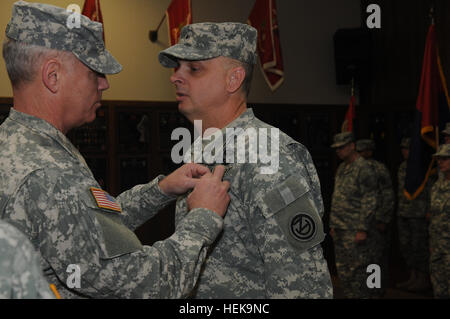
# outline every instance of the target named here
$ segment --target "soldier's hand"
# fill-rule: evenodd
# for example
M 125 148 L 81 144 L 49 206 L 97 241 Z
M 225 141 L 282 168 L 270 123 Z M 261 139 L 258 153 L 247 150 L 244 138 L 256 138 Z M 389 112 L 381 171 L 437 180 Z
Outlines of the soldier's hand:
M 364 242 L 367 238 L 367 233 L 362 231 L 358 231 L 356 234 L 356 235 L 355 239 L 356 243 L 360 243 Z
M 198 181 L 194 189 L 187 198 L 188 209 L 191 210 L 195 208 L 205 208 L 215 212 L 222 217 L 225 215 L 230 199 L 228 192 L 230 185 L 228 181 L 222 181 L 225 169 L 223 165 L 215 166 L 214 172 L 204 174 Z
M 195 187 L 200 177 L 210 172 L 210 170 L 205 166 L 198 164 L 193 163 L 189 163 L 182 166 L 173 172 L 165 178 L 159 182 L 159 186 L 164 193 L 168 195 L 180 195 L 185 193 L 191 189 Z

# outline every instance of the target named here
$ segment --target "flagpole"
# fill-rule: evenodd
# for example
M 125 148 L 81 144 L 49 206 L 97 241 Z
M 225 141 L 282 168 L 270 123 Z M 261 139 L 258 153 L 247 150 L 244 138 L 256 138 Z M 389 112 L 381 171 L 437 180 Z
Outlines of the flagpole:
M 351 96 L 354 96 L 354 90 L 355 92 L 354 85 L 354 78 L 352 75 L 351 86 Z
M 158 31 L 166 17 L 166 15 L 165 13 L 161 20 L 156 29 L 149 32 L 149 37 L 151 42 L 156 42 L 158 37 Z

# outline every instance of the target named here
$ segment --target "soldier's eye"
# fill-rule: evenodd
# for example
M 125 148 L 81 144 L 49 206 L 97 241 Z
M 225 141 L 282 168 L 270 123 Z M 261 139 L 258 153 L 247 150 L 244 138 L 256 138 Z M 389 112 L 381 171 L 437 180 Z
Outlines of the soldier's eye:
M 190 66 L 190 71 L 193 72 L 197 72 L 201 69 L 200 68 L 194 65 Z

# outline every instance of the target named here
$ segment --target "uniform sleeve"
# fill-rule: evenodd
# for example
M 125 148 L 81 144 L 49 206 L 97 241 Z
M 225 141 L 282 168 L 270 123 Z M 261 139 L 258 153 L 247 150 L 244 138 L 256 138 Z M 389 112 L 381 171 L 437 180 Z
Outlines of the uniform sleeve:
M 403 163 L 399 166 L 398 170 L 397 175 L 398 188 L 397 191 L 398 211 L 400 211 L 404 204 L 404 202 L 406 198 L 403 191 L 404 186 L 405 172 L 404 168 L 405 168 L 404 164 Z
M 359 173 L 358 180 L 359 191 L 361 195 L 361 205 L 359 223 L 355 225 L 355 229 L 359 231 L 368 231 L 370 227 L 370 222 L 374 217 L 376 213 L 378 196 L 378 188 L 376 175 L 374 171 L 371 166 L 367 164 L 362 166 Z
M 157 212 L 176 199 L 176 196 L 170 196 L 163 193 L 158 184 L 165 176 L 160 175 L 148 184 L 139 185 L 135 186 L 131 189 L 120 194 L 116 199 L 120 204 L 124 213 L 123 222 L 131 229 L 135 229 L 153 217 Z
M 321 219 L 322 202 L 320 192 L 320 185 L 311 185 L 311 174 L 316 173 L 302 163 L 296 162 L 293 157 L 283 156 L 279 172 L 271 176 L 256 176 L 248 187 L 251 191 L 253 205 L 247 205 L 253 220 L 250 222 L 264 267 L 265 275 L 265 289 L 267 298 L 332 298 L 332 287 L 326 262 L 323 256 L 320 244 L 325 236 Z
M 54 271 L 59 283 L 64 283 L 64 289 L 71 288 L 74 293 L 84 296 L 103 298 L 178 298 L 186 296 L 195 285 L 202 264 L 205 258 L 207 248 L 222 229 L 223 221 L 216 213 L 202 209 L 193 210 L 171 237 L 152 246 L 141 246 L 135 241 L 134 234 L 123 225 L 110 218 L 107 214 L 117 214 L 96 208 L 88 201 L 79 185 L 73 185 L 63 175 L 54 180 L 44 172 L 38 171 L 21 186 L 12 209 L 25 210 L 28 216 L 33 216 L 33 226 L 36 232 L 38 245 L 42 256 Z M 79 283 L 72 281 L 72 273 L 67 271 L 72 264 L 79 269 Z
M 50 290 L 49 285 L 43 275 L 40 267 L 38 254 L 27 238 L 12 226 L 1 223 L 0 229 L 0 298 L 17 299 L 51 299 L 55 297 Z
M 380 190 L 381 200 L 380 198 L 381 203 L 380 208 L 377 212 L 376 216 L 376 220 L 386 224 L 390 223 L 393 213 L 395 201 L 395 197 L 391 178 L 388 170 L 384 165 L 380 165 L 380 169 L 379 170 L 380 174 L 379 179 Z
M 254 230 L 255 240 L 259 248 L 259 252 L 263 261 L 264 269 L 266 298 L 281 298 L 285 299 L 300 298 L 332 298 L 332 293 L 331 282 L 329 276 L 327 265 L 323 256 L 321 246 L 317 245 L 306 250 L 301 250 L 290 244 L 277 221 L 277 217 L 275 215 L 263 220 Z M 261 214 L 258 207 L 253 214 Z

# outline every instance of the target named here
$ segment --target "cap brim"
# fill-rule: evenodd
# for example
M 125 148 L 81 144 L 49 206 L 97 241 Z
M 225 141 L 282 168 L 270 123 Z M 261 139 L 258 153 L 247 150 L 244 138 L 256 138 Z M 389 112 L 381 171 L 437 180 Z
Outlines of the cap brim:
M 450 157 L 450 154 L 442 153 L 439 152 L 432 155 L 434 157 Z
M 102 74 L 116 74 L 122 71 L 122 66 L 106 49 L 102 53 L 95 58 L 85 56 L 76 52 L 71 51 L 77 58 L 87 66 L 93 70 Z
M 331 148 L 337 148 L 345 145 L 351 143 L 349 142 L 337 142 L 339 143 L 335 143 L 331 145 Z
M 204 50 L 199 50 L 189 46 L 184 45 L 179 43 L 172 46 L 160 52 L 158 56 L 159 61 L 164 67 L 169 68 L 175 68 L 179 66 L 178 60 L 184 60 L 195 61 L 211 59 L 219 56 L 220 54 L 211 50 L 212 49 Z

